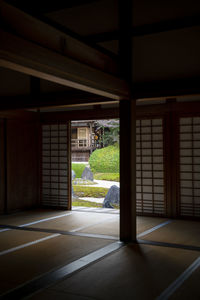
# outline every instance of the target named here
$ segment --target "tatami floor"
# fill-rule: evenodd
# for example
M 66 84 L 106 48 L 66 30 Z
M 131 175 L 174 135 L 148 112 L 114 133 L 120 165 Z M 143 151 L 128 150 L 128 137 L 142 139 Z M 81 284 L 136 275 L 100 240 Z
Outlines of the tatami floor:
M 71 211 L 32 210 L 4 216 L 0 216 L 0 299 L 67 299 L 71 300 L 114 299 L 200 299 L 200 223 L 194 221 L 170 220 L 165 218 L 137 217 L 137 244 L 124 244 L 119 241 L 119 216 L 118 211 L 106 209 L 85 209 L 77 208 Z

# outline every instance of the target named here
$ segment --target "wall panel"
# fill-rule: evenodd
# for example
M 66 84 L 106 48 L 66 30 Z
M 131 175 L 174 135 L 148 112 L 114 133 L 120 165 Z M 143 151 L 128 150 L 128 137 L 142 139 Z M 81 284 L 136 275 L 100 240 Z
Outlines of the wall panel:
M 38 203 L 38 195 L 39 197 L 38 188 L 38 132 L 37 121 L 30 121 L 8 120 L 7 123 L 7 203 L 8 211 L 10 211 L 36 206 Z
M 137 119 L 136 124 L 136 188 L 137 210 L 137 214 L 148 215 L 148 214 L 155 215 L 166 215 L 167 211 L 166 210 L 165 187 L 164 168 L 164 160 L 163 127 L 163 118 L 156 118 L 154 119 Z
M 179 120 L 179 155 L 180 153 L 179 162 L 179 174 L 180 178 L 179 193 L 179 203 L 178 212 L 180 216 L 200 217 L 200 117 L 181 117 Z
M 68 209 L 69 205 L 70 192 L 69 185 L 70 178 L 69 177 L 68 151 L 68 127 L 67 123 L 63 124 L 56 123 L 58 124 L 50 124 L 42 125 L 42 181 L 41 200 L 41 204 L 45 206 L 59 207 Z

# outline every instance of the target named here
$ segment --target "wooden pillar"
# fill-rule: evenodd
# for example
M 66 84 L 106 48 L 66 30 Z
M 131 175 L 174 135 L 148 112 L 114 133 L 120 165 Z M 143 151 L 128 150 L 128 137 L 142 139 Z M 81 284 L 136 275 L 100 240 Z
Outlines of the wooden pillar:
M 40 118 L 40 111 L 38 107 L 37 111 L 38 115 L 38 119 L 36 125 L 36 132 L 38 144 L 38 152 L 36 153 L 37 159 L 37 175 L 38 173 L 37 180 L 37 192 L 38 190 L 37 197 L 37 201 L 36 205 L 39 206 L 40 206 L 42 200 L 41 195 L 41 174 L 42 170 L 41 165 L 42 143 L 42 136 Z M 34 76 L 30 76 L 30 96 L 34 98 L 34 97 L 39 99 L 40 97 L 41 88 L 40 83 L 40 78 Z
M 40 96 L 40 78 L 34 77 L 35 76 L 30 76 L 30 95 L 33 96 Z
M 90 154 L 92 153 L 92 124 L 90 121 L 89 126 L 89 140 Z
M 135 134 L 135 102 L 126 100 L 120 102 L 120 240 L 127 242 L 136 240 L 136 152 L 135 148 L 136 143 Z
M 71 148 L 71 121 L 67 121 L 67 140 L 67 155 L 68 173 L 68 205 L 67 210 L 71 210 L 72 208 L 72 185 L 71 170 L 72 172 L 71 165 L 72 161 Z
M 4 161 L 3 165 L 4 169 L 4 178 L 3 176 L 4 180 L 4 212 L 5 214 L 8 213 L 8 195 L 7 191 L 8 193 L 7 180 L 8 180 L 7 175 L 7 148 L 8 150 L 7 145 L 7 121 L 8 120 L 4 119 L 4 151 L 3 149 L 4 157 Z
M 119 52 L 120 74 L 123 79 L 125 79 L 128 84 L 129 92 L 129 99 L 120 101 L 120 240 L 125 242 L 136 241 L 136 127 L 135 100 L 133 100 L 131 95 L 132 77 L 132 35 L 131 31 L 132 23 L 132 0 L 119 0 Z
M 7 120 L 5 119 L 0 119 L 0 214 L 5 213 L 7 213 L 7 160 L 6 151 L 7 151 L 6 132 Z

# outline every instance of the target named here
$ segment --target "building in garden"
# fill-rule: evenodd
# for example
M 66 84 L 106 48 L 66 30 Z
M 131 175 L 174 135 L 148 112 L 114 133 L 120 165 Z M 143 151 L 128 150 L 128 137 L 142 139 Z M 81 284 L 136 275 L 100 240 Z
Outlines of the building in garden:
M 72 161 L 88 161 L 91 153 L 95 150 L 103 147 L 102 138 L 102 130 L 97 127 L 97 122 L 93 120 L 87 120 L 83 121 L 73 121 L 71 124 L 71 141 Z
M 95 150 L 99 149 L 114 143 L 117 142 L 119 143 L 119 119 L 110 120 L 91 120 L 73 121 L 71 124 L 71 141 L 72 161 L 88 161 L 91 153 Z

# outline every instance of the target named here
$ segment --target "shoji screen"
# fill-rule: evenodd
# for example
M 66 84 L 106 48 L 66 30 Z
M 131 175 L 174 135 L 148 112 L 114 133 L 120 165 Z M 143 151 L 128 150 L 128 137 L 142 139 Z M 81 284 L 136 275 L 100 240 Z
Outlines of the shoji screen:
M 179 215 L 183 216 L 187 216 L 200 217 L 200 117 L 184 117 L 180 119 L 179 127 L 180 129 L 180 188 L 179 211 Z
M 166 203 L 165 199 L 164 178 L 164 160 L 163 137 L 163 119 L 159 118 L 155 119 L 145 119 L 137 120 L 136 125 L 136 186 L 137 214 L 166 215 Z
M 49 125 L 42 125 L 42 205 L 60 207 L 68 208 L 69 193 L 68 186 L 68 157 L 67 159 L 68 151 L 68 129 L 67 124 L 53 124 Z

